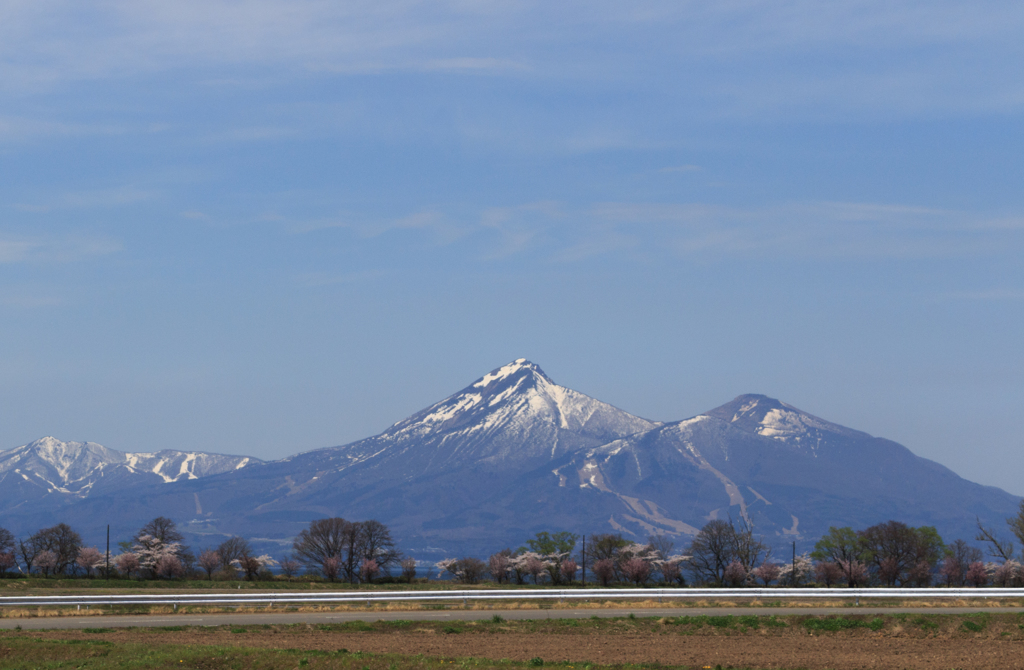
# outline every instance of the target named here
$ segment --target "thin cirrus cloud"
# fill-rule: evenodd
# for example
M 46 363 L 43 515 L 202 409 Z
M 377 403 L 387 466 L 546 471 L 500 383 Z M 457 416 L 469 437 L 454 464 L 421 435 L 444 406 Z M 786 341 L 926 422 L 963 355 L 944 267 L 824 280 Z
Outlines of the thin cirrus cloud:
M 58 238 L 20 238 L 9 237 L 0 239 L 0 264 L 56 264 L 69 263 L 112 254 L 122 251 L 124 246 L 118 241 L 111 239 L 70 237 Z
M 578 263 L 601 257 L 621 257 L 641 260 L 659 257 L 723 259 L 742 257 L 800 259 L 836 258 L 878 259 L 985 257 L 1019 252 L 1024 244 L 1024 229 L 1010 225 L 1014 218 L 994 218 L 984 215 L 922 207 L 872 203 L 800 202 L 745 208 L 713 204 L 603 203 L 576 210 L 553 203 L 486 209 L 473 234 L 464 236 L 467 244 L 475 244 L 483 261 L 529 255 L 556 263 Z
M 246 3 L 185 0 L 173 3 L 137 0 L 84 5 L 63 0 L 7 3 L 0 13 L 0 59 L 5 87 L 57 86 L 75 79 L 151 76 L 164 71 L 229 69 L 252 78 L 280 79 L 282 69 L 312 77 L 409 71 L 516 76 L 538 81 L 574 81 L 599 88 L 607 83 L 688 100 L 691 113 L 761 115 L 767 112 L 845 114 L 887 110 L 903 114 L 972 113 L 1019 109 L 1024 98 L 1015 73 L 1022 51 L 1019 35 L 1024 31 L 1024 5 L 986 0 L 968 5 L 950 0 L 897 3 L 867 0 L 842 3 L 737 0 L 709 3 L 644 0 L 624 5 L 607 1 L 552 3 L 393 0 L 389 2 L 348 2 L 261 0 Z

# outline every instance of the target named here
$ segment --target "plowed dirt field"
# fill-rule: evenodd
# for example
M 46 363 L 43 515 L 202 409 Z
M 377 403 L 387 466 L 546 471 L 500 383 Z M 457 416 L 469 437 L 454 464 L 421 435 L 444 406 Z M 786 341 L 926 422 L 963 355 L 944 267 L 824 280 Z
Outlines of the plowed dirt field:
M 762 619 L 757 623 L 744 623 L 728 616 L 701 623 L 643 619 L 595 622 L 585 621 L 581 624 L 501 622 L 470 623 L 457 626 L 411 622 L 326 626 L 271 626 L 246 629 L 225 627 L 153 630 L 149 629 L 11 632 L 0 636 L 0 649 L 5 638 L 24 637 L 49 640 L 102 640 L 117 644 L 145 644 L 286 649 L 383 653 L 453 659 L 468 657 L 499 660 L 589 663 L 602 665 L 651 664 L 697 668 L 865 668 L 978 669 L 1024 667 L 1024 631 L 1015 616 L 977 618 L 960 617 L 890 617 L 869 620 L 839 619 L 841 625 L 808 624 L 809 618 Z

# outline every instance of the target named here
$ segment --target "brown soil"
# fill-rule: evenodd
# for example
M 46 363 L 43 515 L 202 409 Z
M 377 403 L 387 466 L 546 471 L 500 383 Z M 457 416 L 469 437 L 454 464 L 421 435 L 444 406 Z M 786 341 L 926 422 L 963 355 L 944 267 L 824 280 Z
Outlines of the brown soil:
M 445 633 L 443 626 L 412 624 L 407 630 L 354 632 L 308 626 L 274 626 L 239 632 L 226 627 L 163 631 L 128 629 L 97 633 L 78 631 L 15 632 L 8 635 L 58 640 L 85 639 L 123 643 L 201 645 L 336 651 L 341 650 L 451 658 L 470 657 L 526 661 L 539 656 L 546 661 L 592 662 L 604 665 L 651 663 L 688 667 L 795 668 L 831 668 L 836 670 L 868 668 L 916 668 L 936 670 L 1011 667 L 1024 666 L 1024 636 L 1016 625 L 992 626 L 985 633 L 967 634 L 951 630 L 929 633 L 892 627 L 876 632 L 863 629 L 815 635 L 796 625 L 783 630 L 731 631 L 703 629 L 687 635 L 666 625 L 659 630 L 637 630 L 624 623 L 619 630 L 567 632 L 530 632 L 494 625 L 485 630 L 463 629 L 463 633 Z

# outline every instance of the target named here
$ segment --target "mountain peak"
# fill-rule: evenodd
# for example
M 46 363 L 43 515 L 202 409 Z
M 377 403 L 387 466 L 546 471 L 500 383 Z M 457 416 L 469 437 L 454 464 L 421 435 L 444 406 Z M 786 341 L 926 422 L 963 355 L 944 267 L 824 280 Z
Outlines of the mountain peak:
M 533 373 L 546 380 L 550 380 L 539 366 L 524 358 L 520 358 L 508 364 L 493 370 L 472 384 L 471 388 L 487 388 L 493 384 L 498 383 L 511 377 L 521 376 L 525 373 Z
M 846 435 L 860 434 L 858 432 L 824 420 L 774 398 L 760 394 L 744 394 L 721 406 L 704 413 L 730 423 L 736 427 L 751 433 L 784 441 L 794 440 L 800 442 L 802 438 L 814 434 L 815 438 L 822 432 Z

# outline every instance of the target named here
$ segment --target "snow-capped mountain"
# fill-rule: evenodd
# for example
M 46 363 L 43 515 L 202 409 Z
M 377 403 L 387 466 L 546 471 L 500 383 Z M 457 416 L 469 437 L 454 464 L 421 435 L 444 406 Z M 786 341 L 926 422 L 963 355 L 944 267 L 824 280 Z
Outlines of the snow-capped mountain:
M 917 525 L 936 525 L 949 536 L 972 539 L 976 517 L 1000 527 L 1020 500 L 1002 490 L 969 482 L 937 463 L 916 456 L 902 445 L 834 424 L 764 395 L 743 395 L 725 405 L 687 420 L 671 423 L 581 453 L 554 471 L 563 487 L 572 485 L 595 494 L 612 527 L 639 537 L 652 532 L 688 536 L 708 520 L 729 518 L 746 521 L 776 544 L 794 540 L 812 543 L 832 525 L 863 527 L 893 518 Z
M 349 445 L 310 452 L 286 459 L 293 467 L 306 468 L 314 464 L 317 470 L 338 474 L 358 467 L 361 478 L 374 477 L 377 472 L 388 479 L 399 473 L 406 480 L 460 468 L 470 464 L 484 469 L 509 472 L 533 468 L 584 448 L 596 446 L 615 438 L 653 428 L 660 424 L 637 417 L 580 393 L 556 384 L 536 365 L 525 359 L 519 359 L 485 375 L 461 391 L 395 424 L 381 434 Z
M 5 513 L 24 505 L 39 506 L 44 500 L 53 504 L 65 505 L 70 501 L 139 486 L 171 483 L 239 469 L 258 461 L 247 457 L 167 450 L 154 453 L 123 453 L 92 442 L 64 442 L 52 437 L 45 437 L 20 447 L 0 451 L 0 512 Z
M 913 525 L 934 525 L 947 540 L 973 537 L 975 518 L 996 527 L 1015 512 L 1020 499 L 998 489 L 975 484 L 893 442 L 837 425 L 766 396 L 746 395 L 691 419 L 662 424 L 635 416 L 553 382 L 538 366 L 521 358 L 483 376 L 460 391 L 371 437 L 348 445 L 303 453 L 277 462 L 163 452 L 152 455 L 119 454 L 95 445 L 32 445 L 0 454 L 0 499 L 9 500 L 12 487 L 26 487 L 73 504 L 61 507 L 61 519 L 83 529 L 110 522 L 117 533 L 128 534 L 156 515 L 169 515 L 195 536 L 233 534 L 285 543 L 313 519 L 336 515 L 354 519 L 376 519 L 388 524 L 405 549 L 415 554 L 481 555 L 506 546 L 518 546 L 538 531 L 617 532 L 641 541 L 653 534 L 671 535 L 682 546 L 710 519 L 746 520 L 771 543 L 807 549 L 832 525 L 862 527 L 895 518 Z M 24 529 L 53 521 L 55 515 L 34 505 L 0 507 L 0 526 L 15 517 Z M 149 478 L 146 486 L 109 486 L 119 475 Z

